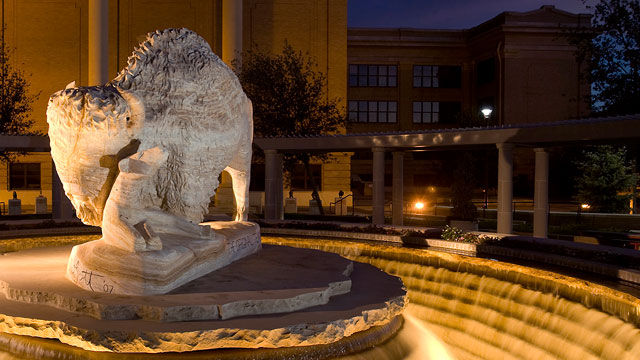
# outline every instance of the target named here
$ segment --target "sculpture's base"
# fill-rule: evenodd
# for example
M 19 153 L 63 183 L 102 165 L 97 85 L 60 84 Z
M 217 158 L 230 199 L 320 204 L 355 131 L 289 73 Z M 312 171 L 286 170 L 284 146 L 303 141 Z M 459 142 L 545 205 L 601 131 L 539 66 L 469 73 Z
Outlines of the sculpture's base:
M 74 247 L 69 258 L 66 273 L 68 279 L 82 288 L 91 291 L 125 295 L 147 295 L 164 294 L 188 282 L 227 265 L 259 250 L 261 246 L 259 228 L 256 224 L 248 222 L 213 222 L 202 224 L 212 226 L 217 237 L 213 241 L 184 238 L 159 234 L 163 244 L 163 250 L 142 252 L 128 252 L 110 245 L 101 239 Z
M 351 262 L 335 254 L 314 250 L 265 245 L 264 249 L 258 254 L 241 259 L 222 269 L 191 282 L 167 295 L 143 296 L 115 295 L 82 290 L 63 277 L 71 247 L 35 249 L 0 255 L 0 332 L 11 334 L 57 339 L 64 343 L 95 351 L 134 352 L 177 352 L 229 348 L 260 348 L 293 347 L 332 344 L 344 338 L 377 326 L 391 325 L 406 305 L 405 291 L 399 278 L 389 275 L 370 265 Z M 387 331 L 395 331 L 399 326 L 393 325 Z M 387 334 L 378 339 L 388 338 Z

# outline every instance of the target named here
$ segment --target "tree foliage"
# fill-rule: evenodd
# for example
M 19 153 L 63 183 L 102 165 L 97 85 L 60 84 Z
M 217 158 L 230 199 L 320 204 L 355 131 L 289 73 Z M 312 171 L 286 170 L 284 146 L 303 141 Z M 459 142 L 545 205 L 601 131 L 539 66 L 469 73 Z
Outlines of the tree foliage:
M 3 39 L 0 43 L 0 133 L 7 134 L 23 135 L 30 134 L 39 134 L 31 129 L 35 121 L 28 116 L 32 109 L 32 103 L 37 99 L 38 95 L 29 95 L 29 85 L 26 80 L 26 76 L 22 70 L 14 68 L 10 62 L 11 49 L 7 49 Z M 19 153 L 11 152 L 0 152 L 0 160 L 8 162 L 14 160 Z
M 450 217 L 455 220 L 471 221 L 477 219 L 477 209 L 472 201 L 475 182 L 475 177 L 474 173 L 475 161 L 472 153 L 466 152 L 459 154 L 451 188 L 451 196 L 452 208 Z
M 286 41 L 281 54 L 273 54 L 257 51 L 253 51 L 246 54 L 239 74 L 239 78 L 245 91 L 253 103 L 254 133 L 258 136 L 268 137 L 305 136 L 336 133 L 342 127 L 346 125 L 346 117 L 343 110 L 338 105 L 339 99 L 329 99 L 326 93 L 327 83 L 325 76 L 318 69 L 312 59 L 293 49 Z M 326 154 L 294 153 L 284 155 L 285 168 L 290 171 L 295 163 L 303 163 L 314 188 L 312 195 L 323 210 L 318 193 L 318 185 L 311 173 L 309 164 L 313 160 L 322 161 L 328 159 Z
M 611 146 L 598 146 L 593 151 L 584 151 L 584 159 L 575 163 L 581 174 L 575 179 L 578 191 L 577 199 L 582 203 L 590 204 L 592 211 L 603 212 L 625 212 L 629 210 L 629 200 L 632 195 L 628 194 L 636 185 L 638 178 L 634 171 L 634 165 L 626 160 L 626 149 L 622 147 L 617 149 Z M 627 195 L 620 195 L 621 192 L 627 192 Z
M 586 6 L 594 11 L 590 26 L 585 24 L 574 29 L 568 30 L 567 34 L 570 42 L 577 46 L 577 56 L 579 61 L 585 61 L 587 67 L 585 76 L 592 86 L 592 107 L 595 112 L 608 115 L 640 113 L 640 104 L 637 100 L 640 96 L 640 0 L 600 0 L 595 6 Z

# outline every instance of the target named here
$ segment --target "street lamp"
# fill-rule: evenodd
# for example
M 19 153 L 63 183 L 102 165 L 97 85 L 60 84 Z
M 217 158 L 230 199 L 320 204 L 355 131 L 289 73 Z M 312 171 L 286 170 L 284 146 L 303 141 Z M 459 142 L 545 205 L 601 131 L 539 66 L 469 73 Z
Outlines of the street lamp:
M 483 114 L 485 119 L 488 120 L 493 110 L 493 109 L 489 107 L 486 107 L 481 109 L 481 113 Z

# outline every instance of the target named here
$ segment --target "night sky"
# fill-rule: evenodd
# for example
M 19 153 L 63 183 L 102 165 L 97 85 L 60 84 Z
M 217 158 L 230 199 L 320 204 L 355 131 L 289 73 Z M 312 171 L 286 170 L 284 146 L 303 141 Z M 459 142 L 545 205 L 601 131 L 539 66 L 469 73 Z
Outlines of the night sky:
M 528 11 L 540 8 L 543 5 L 553 5 L 558 9 L 576 13 L 583 13 L 590 12 L 580 0 L 426 0 L 348 0 L 348 27 L 393 27 L 443 29 L 466 29 L 477 25 L 505 11 Z M 587 4 L 593 4 L 595 0 L 590 0 Z

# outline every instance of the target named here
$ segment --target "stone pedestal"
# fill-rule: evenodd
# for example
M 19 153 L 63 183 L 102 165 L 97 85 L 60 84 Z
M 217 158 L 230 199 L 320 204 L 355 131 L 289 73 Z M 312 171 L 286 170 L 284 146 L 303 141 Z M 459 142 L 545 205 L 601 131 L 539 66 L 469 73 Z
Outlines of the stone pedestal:
M 8 202 L 8 208 L 9 206 L 8 214 L 11 215 L 21 215 L 21 200 L 19 199 L 9 199 Z
M 287 213 L 297 213 L 297 199 L 295 198 L 286 198 L 285 201 L 284 208 L 284 212 Z
M 336 215 L 347 215 L 348 213 L 348 203 L 346 199 L 344 199 L 340 201 L 341 198 L 337 197 L 334 199 L 335 205 L 335 210 L 334 210 Z
M 115 295 L 81 289 L 65 279 L 65 269 L 71 248 L 67 246 L 32 249 L 5 254 L 0 260 L 0 333 L 50 338 L 91 351 L 147 353 L 178 352 L 228 348 L 243 349 L 297 347 L 311 350 L 314 345 L 332 344 L 375 327 L 393 324 L 406 305 L 406 292 L 400 279 L 367 264 L 352 262 L 333 253 L 282 246 L 265 245 L 260 253 L 239 260 L 217 271 L 212 272 L 175 289 L 168 294 L 149 296 Z M 83 358 L 94 358 L 93 354 L 82 354 Z M 304 358 L 319 358 L 310 354 Z M 151 264 L 158 268 L 165 264 Z
M 147 295 L 164 294 L 188 282 L 229 264 L 234 261 L 258 251 L 261 247 L 259 227 L 255 223 L 245 222 L 213 222 L 202 224 L 211 226 L 217 236 L 212 240 L 204 240 L 192 239 L 175 235 L 157 234 L 163 245 L 161 250 L 151 251 L 132 252 L 113 246 L 102 239 L 76 246 L 72 250 L 68 263 L 66 273 L 67 278 L 83 289 L 98 292 L 126 295 Z
M 47 213 L 47 198 L 41 195 L 35 198 L 35 213 L 38 214 L 42 214 Z
M 309 200 L 309 202 L 308 213 L 314 215 L 319 215 L 320 213 L 318 204 L 316 200 Z

